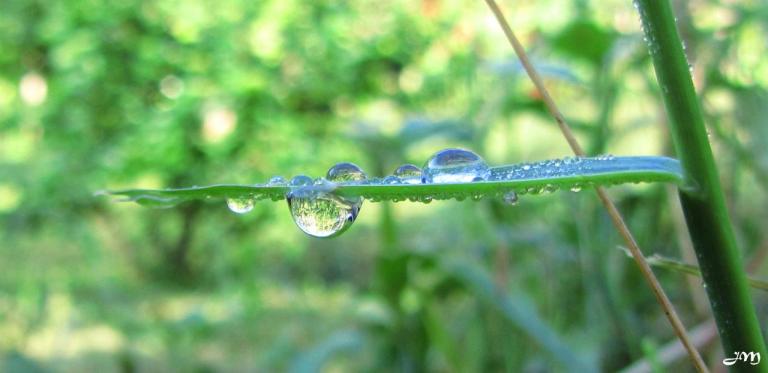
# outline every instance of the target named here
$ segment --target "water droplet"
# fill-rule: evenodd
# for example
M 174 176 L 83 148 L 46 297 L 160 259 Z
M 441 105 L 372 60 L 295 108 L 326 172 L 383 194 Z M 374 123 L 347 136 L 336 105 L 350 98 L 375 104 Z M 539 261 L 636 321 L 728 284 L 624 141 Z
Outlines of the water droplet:
M 475 181 L 476 178 L 483 180 L 487 179 L 490 173 L 489 168 L 485 161 L 479 156 L 471 151 L 460 149 L 446 149 L 438 152 L 428 160 L 423 169 L 422 181 L 425 183 L 463 183 Z
M 598 155 L 595 159 L 600 161 L 604 161 L 613 160 L 614 158 L 615 157 L 611 154 L 604 154 L 602 155 Z
M 401 179 L 397 176 L 391 175 L 384 178 L 383 181 L 384 184 L 399 184 L 401 183 Z
M 351 200 L 331 194 L 314 190 L 299 189 L 288 193 L 286 199 L 294 222 L 302 231 L 311 236 L 323 238 L 337 236 L 350 227 L 357 217 L 362 204 L 362 199 Z
M 417 184 L 421 183 L 422 175 L 422 171 L 419 167 L 412 164 L 404 164 L 396 169 L 393 174 L 398 177 L 403 183 L 410 184 Z
M 510 192 L 506 192 L 503 196 L 502 199 L 505 204 L 512 205 L 516 205 L 518 202 L 518 194 L 513 191 L 508 191 Z
M 313 181 L 311 177 L 304 175 L 298 175 L 294 177 L 290 181 L 289 185 L 295 187 L 312 185 Z
M 281 176 L 274 176 L 268 181 L 267 185 L 270 186 L 284 186 L 286 183 L 285 179 Z
M 226 203 L 228 208 L 233 212 L 240 214 L 244 214 L 250 212 L 254 207 L 254 200 L 249 198 L 241 197 L 235 198 L 227 199 Z
M 329 169 L 326 176 L 328 180 L 337 183 L 359 182 L 367 179 L 367 177 L 360 167 L 352 163 L 346 162 L 338 163 Z

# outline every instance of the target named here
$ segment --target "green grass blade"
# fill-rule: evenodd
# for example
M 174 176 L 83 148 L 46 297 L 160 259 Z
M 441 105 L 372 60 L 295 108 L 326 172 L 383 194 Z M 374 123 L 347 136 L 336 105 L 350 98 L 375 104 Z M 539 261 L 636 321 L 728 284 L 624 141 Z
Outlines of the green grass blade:
M 562 342 L 563 339 L 540 318 L 534 308 L 530 306 L 528 301 L 519 295 L 513 298 L 503 292 L 494 284 L 485 271 L 464 261 L 452 260 L 445 260 L 441 265 L 446 272 L 450 273 L 462 283 L 479 299 L 497 309 L 507 321 L 519 328 L 531 337 L 532 341 L 536 342 L 544 350 L 551 354 L 552 359 L 559 362 L 570 371 L 587 372 L 596 372 L 597 368 L 590 362 L 583 359 L 573 350 Z
M 408 199 L 417 201 L 493 197 L 499 197 L 511 191 L 521 194 L 529 193 L 534 194 L 562 189 L 578 188 L 587 186 L 645 182 L 658 182 L 681 183 L 682 177 L 679 161 L 664 157 L 639 156 L 628 157 L 568 158 L 531 163 L 525 163 L 491 168 L 491 175 L 488 180 L 468 183 L 412 184 L 386 184 L 380 179 L 375 179 L 365 184 L 344 185 L 328 183 L 303 188 L 314 188 L 322 192 L 328 192 L 347 197 L 361 196 L 372 201 L 390 200 L 395 201 Z M 125 201 L 134 201 L 147 206 L 168 207 L 190 200 L 241 198 L 281 200 L 292 189 L 287 186 L 271 186 L 264 184 L 251 185 L 221 185 L 163 190 L 135 189 L 101 192 L 107 194 L 125 197 Z
M 655 255 L 648 257 L 648 263 L 654 266 L 687 274 L 701 277 L 701 271 L 697 266 L 655 254 Z M 768 291 L 768 281 L 766 281 L 748 276 L 747 281 L 752 288 Z

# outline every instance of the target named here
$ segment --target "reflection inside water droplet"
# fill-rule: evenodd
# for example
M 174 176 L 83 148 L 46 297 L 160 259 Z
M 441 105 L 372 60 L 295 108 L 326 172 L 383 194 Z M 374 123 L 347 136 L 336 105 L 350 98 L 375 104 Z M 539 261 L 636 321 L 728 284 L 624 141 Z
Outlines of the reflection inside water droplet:
M 313 180 L 309 176 L 303 175 L 298 175 L 294 177 L 290 180 L 289 186 L 295 186 L 293 187 L 313 185 Z
M 323 238 L 336 236 L 342 233 L 352 225 L 358 214 L 362 204 L 362 199 L 351 200 L 332 194 L 309 189 L 298 189 L 288 193 L 286 199 L 294 222 L 302 231 L 311 236 Z
M 422 177 L 422 171 L 419 167 L 412 164 L 404 164 L 397 168 L 394 172 L 394 176 L 398 177 L 403 183 L 408 184 L 420 184 Z
M 286 184 L 286 183 L 285 179 L 281 176 L 274 176 L 268 181 L 267 185 L 270 186 L 282 186 Z
M 249 213 L 254 207 L 254 200 L 249 198 L 240 197 L 236 198 L 227 199 L 226 203 L 228 208 L 233 212 L 240 214 Z
M 382 182 L 385 184 L 389 184 L 392 185 L 396 184 L 400 184 L 402 181 L 399 177 L 392 175 L 385 177 Z
M 489 168 L 485 161 L 478 155 L 470 151 L 461 149 L 445 149 L 438 152 L 428 160 L 423 169 L 422 181 L 425 183 L 463 183 L 477 181 L 486 180 L 490 174 Z
M 359 182 L 367 179 L 367 177 L 360 167 L 352 163 L 346 162 L 342 162 L 333 166 L 328 170 L 326 178 L 330 181 L 337 183 Z

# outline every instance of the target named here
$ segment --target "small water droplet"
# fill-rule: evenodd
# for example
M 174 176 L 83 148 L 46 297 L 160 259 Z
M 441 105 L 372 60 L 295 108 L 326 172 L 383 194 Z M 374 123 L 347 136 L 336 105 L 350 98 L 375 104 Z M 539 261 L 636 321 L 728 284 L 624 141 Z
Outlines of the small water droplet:
M 421 183 L 422 175 L 422 171 L 419 167 L 412 164 L 404 164 L 399 167 L 395 170 L 393 174 L 399 178 L 403 183 L 410 184 L 417 184 Z
M 423 169 L 422 181 L 425 183 L 463 183 L 475 181 L 476 178 L 483 180 L 487 179 L 490 174 L 489 168 L 485 161 L 478 155 L 470 151 L 461 149 L 446 149 L 438 152 L 428 160 Z
M 312 190 L 298 189 L 287 194 L 286 199 L 294 222 L 302 231 L 311 236 L 323 238 L 336 236 L 342 233 L 352 225 L 361 209 L 362 199 L 351 200 L 328 193 Z
M 290 181 L 289 185 L 295 187 L 312 185 L 314 181 L 313 181 L 311 177 L 304 175 L 298 175 L 294 177 Z
M 603 155 L 598 155 L 595 159 L 600 161 L 604 161 L 613 160 L 614 158 L 615 157 L 611 154 L 601 154 Z
M 502 199 L 505 204 L 512 205 L 516 205 L 518 202 L 518 194 L 513 191 L 508 191 L 510 192 L 506 192 L 503 196 Z
M 391 175 L 384 178 L 383 181 L 384 184 L 392 184 L 392 185 L 396 184 L 400 184 L 402 180 L 397 176 Z
M 337 183 L 350 183 L 365 181 L 367 177 L 360 167 L 352 163 L 346 162 L 338 163 L 330 168 L 327 173 L 326 178 L 330 181 Z
M 226 203 L 228 208 L 233 212 L 240 214 L 244 214 L 249 212 L 253 210 L 254 206 L 254 200 L 249 198 L 241 197 L 235 198 L 227 199 Z
M 271 177 L 267 184 L 269 186 L 284 186 L 286 183 L 285 179 L 281 176 L 275 176 Z

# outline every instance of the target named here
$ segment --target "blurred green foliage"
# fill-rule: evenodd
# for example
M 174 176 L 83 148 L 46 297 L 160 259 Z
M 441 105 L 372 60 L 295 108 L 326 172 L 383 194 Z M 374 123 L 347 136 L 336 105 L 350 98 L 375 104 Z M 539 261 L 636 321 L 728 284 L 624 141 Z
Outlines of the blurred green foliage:
M 482 2 L 414 1 L 190 1 L 5 0 L 0 5 L 0 371 L 273 371 L 277 370 L 536 371 L 622 368 L 675 337 L 631 261 L 625 259 L 608 219 L 589 192 L 526 197 L 514 208 L 497 201 L 365 204 L 355 226 L 337 240 L 312 240 L 294 227 L 284 203 L 262 202 L 246 216 L 232 215 L 222 204 L 193 203 L 170 209 L 146 209 L 93 196 L 95 190 L 128 187 L 154 188 L 266 181 L 271 175 L 322 174 L 335 162 L 349 161 L 380 177 L 404 162 L 423 163 L 430 154 L 448 145 L 474 149 L 493 165 L 568 155 L 567 148 Z M 628 1 L 503 3 L 565 113 L 592 154 L 667 154 L 670 148 L 662 108 L 634 9 Z M 768 5 L 760 1 L 726 2 L 699 0 L 678 3 L 678 18 L 706 115 L 741 246 L 758 277 L 767 275 L 760 259 L 768 249 L 766 200 L 768 187 L 768 59 L 764 35 L 768 30 Z M 688 258 L 675 196 L 661 186 L 628 186 L 611 189 L 645 252 Z M 660 272 L 662 283 L 690 327 L 711 317 L 699 284 L 675 273 Z M 768 323 L 768 297 L 754 293 L 763 327 Z M 652 364 L 688 368 L 686 359 Z M 702 351 L 717 362 L 716 342 Z

